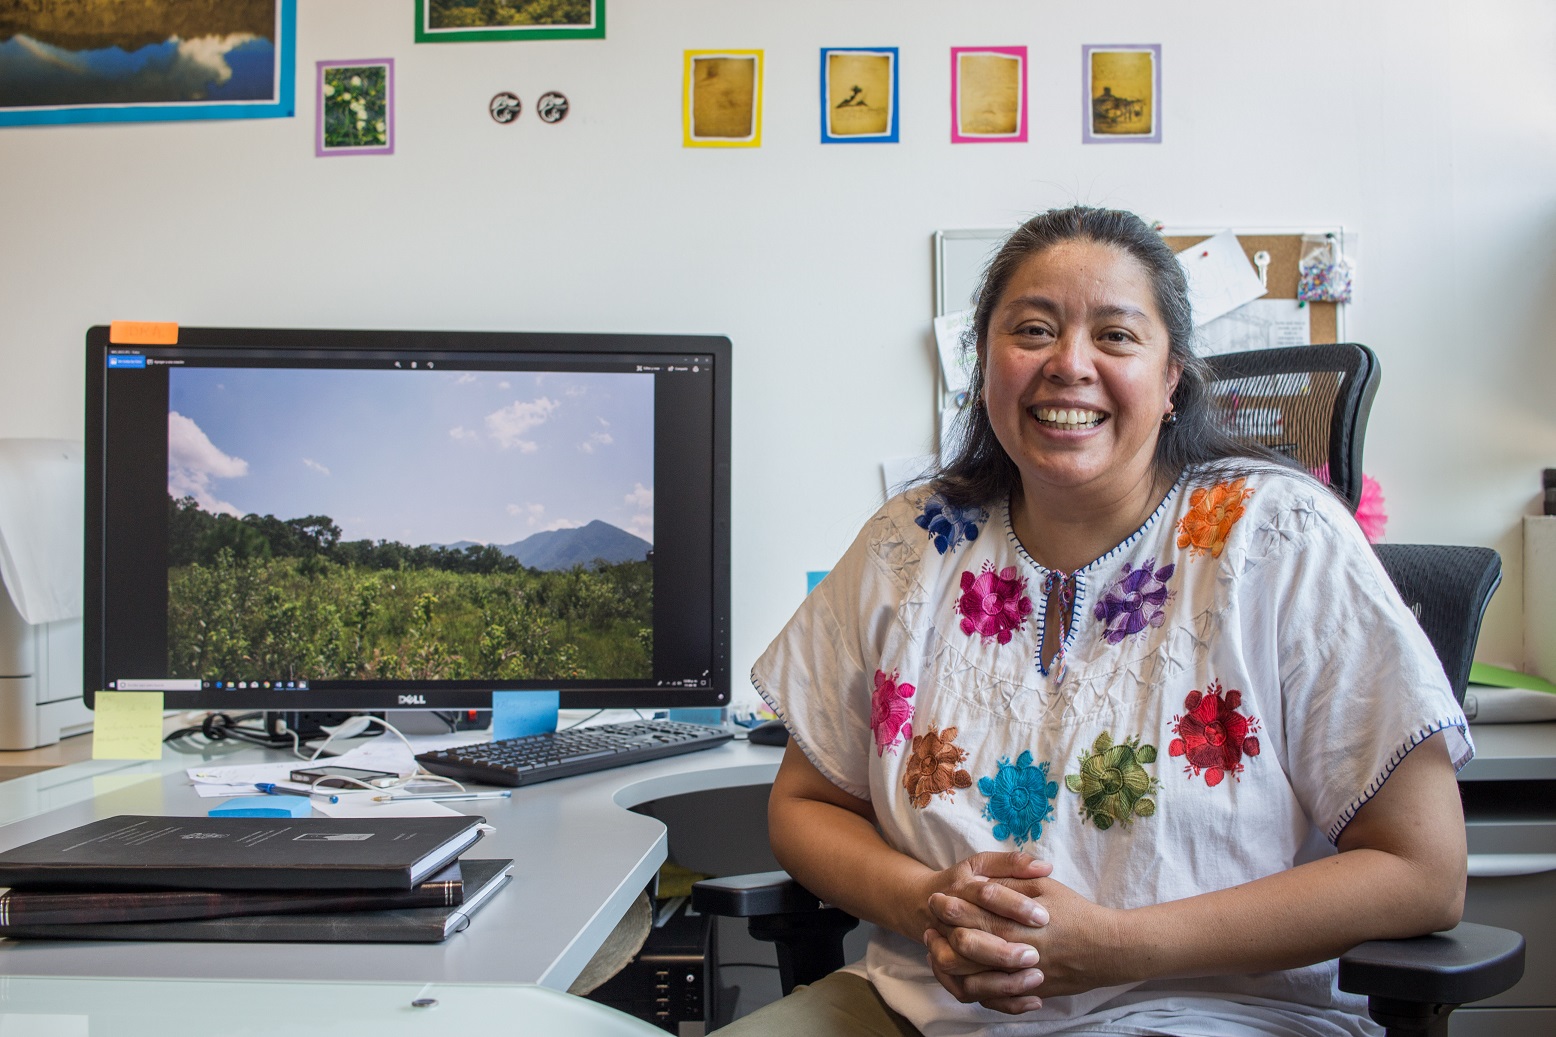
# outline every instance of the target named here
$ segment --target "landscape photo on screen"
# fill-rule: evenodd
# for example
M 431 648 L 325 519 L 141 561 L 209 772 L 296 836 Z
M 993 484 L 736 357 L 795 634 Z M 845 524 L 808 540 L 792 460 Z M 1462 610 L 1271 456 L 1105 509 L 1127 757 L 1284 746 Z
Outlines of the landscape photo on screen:
M 168 428 L 169 588 L 169 675 L 174 678 L 296 680 L 424 680 L 649 679 L 653 669 L 653 378 L 652 374 L 330 369 L 181 368 L 170 370 Z

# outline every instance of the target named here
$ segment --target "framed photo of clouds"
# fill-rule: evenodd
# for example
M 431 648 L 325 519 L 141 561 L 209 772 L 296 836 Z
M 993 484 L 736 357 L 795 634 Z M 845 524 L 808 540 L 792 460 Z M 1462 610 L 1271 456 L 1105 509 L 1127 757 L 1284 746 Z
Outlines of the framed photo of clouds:
M 135 4 L 66 5 L 62 4 L 0 5 L 0 125 L 289 117 L 295 112 L 295 0 L 264 0 L 196 5 L 174 0 L 145 0 Z
M 899 88 L 898 47 L 875 48 L 822 48 L 820 73 L 821 143 L 894 143 L 899 140 L 898 107 Z

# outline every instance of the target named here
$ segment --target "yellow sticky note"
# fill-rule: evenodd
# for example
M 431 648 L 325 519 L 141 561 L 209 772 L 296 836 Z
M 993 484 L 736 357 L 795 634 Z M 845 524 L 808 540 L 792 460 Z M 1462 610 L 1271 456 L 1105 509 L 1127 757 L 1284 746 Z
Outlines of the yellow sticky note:
M 164 707 L 163 693 L 157 692 L 132 692 L 98 691 L 95 696 L 93 730 L 93 759 L 153 760 L 162 758 L 162 718 Z

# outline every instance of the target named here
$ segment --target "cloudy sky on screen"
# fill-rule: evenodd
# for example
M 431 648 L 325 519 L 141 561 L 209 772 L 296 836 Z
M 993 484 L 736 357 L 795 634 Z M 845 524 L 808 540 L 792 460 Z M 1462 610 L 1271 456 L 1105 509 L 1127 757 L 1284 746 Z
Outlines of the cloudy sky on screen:
M 207 512 L 272 514 L 281 520 L 323 513 L 335 520 L 346 539 L 393 540 L 412 545 L 469 541 L 507 545 L 543 530 L 579 526 L 597 518 L 653 541 L 653 376 L 633 373 L 594 374 L 185 368 L 170 370 L 168 491 L 175 497 L 193 496 Z

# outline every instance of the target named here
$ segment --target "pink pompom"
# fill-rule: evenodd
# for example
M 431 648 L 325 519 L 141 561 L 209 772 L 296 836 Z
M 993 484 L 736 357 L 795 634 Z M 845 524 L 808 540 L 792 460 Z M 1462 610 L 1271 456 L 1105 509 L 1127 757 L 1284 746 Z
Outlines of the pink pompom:
M 1356 518 L 1364 534 L 1369 542 L 1376 543 L 1383 539 L 1388 517 L 1383 494 L 1377 481 L 1364 473 L 1362 490 L 1356 514 Z

